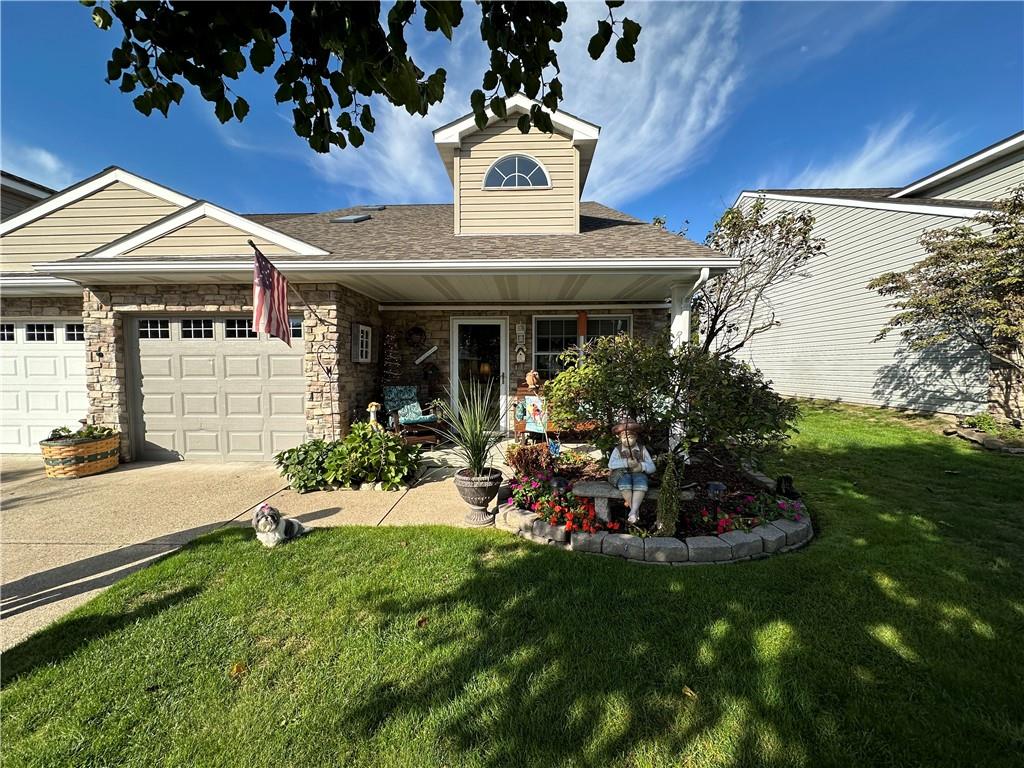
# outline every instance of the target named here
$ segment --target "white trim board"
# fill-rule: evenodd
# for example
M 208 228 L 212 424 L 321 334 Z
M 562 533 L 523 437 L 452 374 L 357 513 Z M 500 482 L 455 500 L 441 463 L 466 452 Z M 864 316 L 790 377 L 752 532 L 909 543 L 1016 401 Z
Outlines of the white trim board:
M 176 205 L 183 207 L 193 204 L 195 200 L 179 193 L 117 167 L 114 167 L 51 196 L 0 224 L 0 235 L 4 235 L 89 195 L 115 182 L 121 182 Z
M 296 239 L 208 202 L 199 201 L 180 211 L 170 215 L 108 245 L 84 255 L 81 259 L 85 261 L 93 259 L 120 257 L 134 249 L 147 244 L 201 218 L 208 217 L 253 236 L 258 237 L 290 250 L 301 256 L 327 256 L 328 252 Z
M 0 275 L 0 291 L 6 295 L 17 296 L 82 295 L 83 288 L 77 283 L 70 280 L 43 275 L 34 276 L 28 275 Z
M 923 189 L 933 186 L 938 183 L 963 174 L 1024 146 L 1024 131 L 932 174 L 912 183 L 889 197 L 894 198 L 905 197 Z
M 408 273 L 413 274 L 443 272 L 474 274 L 488 274 L 493 272 L 530 270 L 556 274 L 577 274 L 583 270 L 636 274 L 641 269 L 650 274 L 673 274 L 681 271 L 698 272 L 704 268 L 722 270 L 738 266 L 740 259 L 727 257 L 709 259 L 677 258 L 582 259 L 396 260 L 331 261 L 274 259 L 277 269 L 313 272 L 364 273 Z M 252 259 L 241 261 L 196 260 L 166 261 L 126 260 L 115 263 L 100 263 L 81 257 L 73 261 L 36 263 L 31 266 L 37 271 L 54 275 L 88 273 L 114 273 L 137 272 L 166 273 L 215 270 L 221 272 L 252 271 Z
M 553 126 L 570 134 L 574 144 L 598 141 L 601 127 L 560 111 L 552 112 L 538 102 L 527 97 L 521 92 L 505 99 L 507 114 L 517 113 L 528 113 L 535 104 L 540 106 L 550 115 Z M 439 146 L 458 147 L 464 137 L 478 131 L 474 115 L 470 113 L 462 118 L 433 130 L 434 143 Z M 486 111 L 489 125 L 500 119 L 487 106 Z
M 733 206 L 740 204 L 740 200 L 763 198 L 767 200 L 776 200 L 857 208 L 897 211 L 930 215 L 946 216 L 952 218 L 970 218 L 987 211 L 985 209 L 905 203 L 887 198 L 869 201 L 843 198 L 792 195 L 776 193 L 764 193 L 753 191 L 742 191 Z
M 538 311 L 565 312 L 575 310 L 601 310 L 614 314 L 616 310 L 654 309 L 667 311 L 671 308 L 669 302 L 647 302 L 643 303 L 613 304 L 609 303 L 599 304 L 533 304 L 527 305 L 505 304 L 475 305 L 445 304 L 431 304 L 417 305 L 413 304 L 391 305 L 384 303 L 378 303 L 378 311 L 462 311 L 475 312 L 492 310 L 509 312 L 520 311 Z

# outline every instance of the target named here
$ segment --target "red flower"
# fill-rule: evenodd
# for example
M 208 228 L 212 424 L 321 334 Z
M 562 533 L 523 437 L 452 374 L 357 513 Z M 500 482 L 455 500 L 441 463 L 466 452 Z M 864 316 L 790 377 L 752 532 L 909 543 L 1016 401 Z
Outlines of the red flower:
M 549 520 L 549 524 L 552 525 L 557 525 L 558 521 L 557 517 L 556 515 L 552 515 Z

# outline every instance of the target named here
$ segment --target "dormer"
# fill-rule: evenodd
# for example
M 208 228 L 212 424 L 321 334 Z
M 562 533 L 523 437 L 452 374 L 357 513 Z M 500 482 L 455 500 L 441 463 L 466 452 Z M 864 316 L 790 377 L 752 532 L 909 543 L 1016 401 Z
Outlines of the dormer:
M 503 121 L 488 110 L 489 123 L 482 130 L 477 127 L 471 113 L 434 131 L 433 138 L 454 187 L 454 232 L 458 235 L 537 234 L 575 234 L 579 232 L 579 203 L 599 137 L 600 127 L 561 111 L 550 114 L 555 132 L 548 134 L 533 128 L 526 135 L 519 131 L 516 120 L 536 103 L 519 93 L 506 100 L 507 117 Z

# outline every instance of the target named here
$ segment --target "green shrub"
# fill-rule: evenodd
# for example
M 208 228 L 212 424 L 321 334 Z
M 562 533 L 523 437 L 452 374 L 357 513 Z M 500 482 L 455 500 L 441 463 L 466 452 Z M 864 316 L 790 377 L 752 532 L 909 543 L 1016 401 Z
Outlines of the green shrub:
M 335 444 L 327 458 L 325 479 L 334 486 L 349 486 L 365 483 L 380 483 L 384 490 L 395 490 L 417 470 L 421 447 L 417 445 L 406 445 L 400 436 L 371 426 L 367 421 L 354 423 L 345 439 Z
M 50 434 L 46 439 L 50 441 L 94 439 L 106 438 L 112 436 L 116 433 L 114 429 L 107 427 L 90 424 L 80 427 L 76 432 L 68 427 L 59 427 L 52 430 Z
M 1024 443 L 1024 429 L 1016 427 L 1009 423 L 1003 423 L 999 421 L 990 413 L 983 413 L 962 418 L 962 422 L 964 426 L 976 429 L 1013 443 Z
M 325 464 L 333 444 L 320 439 L 315 439 L 281 452 L 274 457 L 276 465 L 281 469 L 281 475 L 288 480 L 290 487 L 300 493 L 318 490 L 328 489 L 330 486 L 325 477 Z
M 419 446 L 407 446 L 397 434 L 372 427 L 368 422 L 357 422 L 351 426 L 349 433 L 343 440 L 335 441 L 312 440 L 294 448 L 283 451 L 275 456 L 275 462 L 293 489 L 301 493 L 312 491 L 355 486 L 364 483 L 380 483 L 385 490 L 395 490 L 417 470 L 421 450 Z
M 580 350 L 569 350 L 562 359 L 570 365 L 544 387 L 552 420 L 561 423 L 595 423 L 592 441 L 606 451 L 612 447 L 611 427 L 623 418 L 632 418 L 644 426 L 652 453 L 664 448 L 673 426 L 682 425 L 686 444 L 717 453 L 726 452 L 741 459 L 767 453 L 784 445 L 798 413 L 797 406 L 776 394 L 759 371 L 742 362 L 703 351 L 690 345 L 672 350 L 667 331 L 654 340 L 633 338 L 626 334 L 598 338 Z

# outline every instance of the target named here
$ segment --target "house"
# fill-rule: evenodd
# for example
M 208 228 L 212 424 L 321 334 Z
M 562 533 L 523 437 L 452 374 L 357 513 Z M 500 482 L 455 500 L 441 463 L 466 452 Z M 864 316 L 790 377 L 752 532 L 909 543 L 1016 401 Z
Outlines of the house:
M 0 170 L 0 221 L 5 220 L 43 199 L 53 194 L 55 190 L 17 175 Z
M 890 300 L 867 288 L 868 281 L 885 272 L 906 270 L 926 256 L 918 240 L 925 231 L 962 225 L 1024 182 L 1024 135 L 1023 131 L 900 188 L 766 189 L 742 192 L 734 205 L 744 206 L 764 197 L 767 213 L 809 211 L 815 218 L 814 235 L 825 239 L 825 253 L 806 264 L 807 276 L 786 282 L 768 294 L 781 325 L 755 338 L 739 353 L 764 372 L 781 394 L 928 411 L 967 414 L 988 410 L 1007 415 L 1020 412 L 1020 394 L 1012 394 L 1008 369 L 992 366 L 985 355 L 953 344 L 916 351 L 909 349 L 895 332 L 877 343 L 874 338 L 894 312 Z
M 123 459 L 160 458 L 262 460 L 307 438 L 340 435 L 381 394 L 383 352 L 398 383 L 416 385 L 424 403 L 470 379 L 491 380 L 506 401 L 533 366 L 549 377 L 558 371 L 558 353 L 583 338 L 624 331 L 644 337 L 669 324 L 678 338 L 688 338 L 690 297 L 695 285 L 736 263 L 730 258 L 605 206 L 581 200 L 599 137 L 600 127 L 563 112 L 553 113 L 554 134 L 518 132 L 516 118 L 534 103 L 519 95 L 508 100 L 509 117 L 478 130 L 471 114 L 434 131 L 434 141 L 454 188 L 452 203 L 440 205 L 375 205 L 322 212 L 242 215 L 113 167 L 55 194 L 0 224 L 0 349 L 3 361 L 3 451 L 31 451 L 52 426 L 88 419 L 121 430 Z M 285 273 L 293 287 L 292 345 L 251 331 L 252 259 L 251 240 Z

